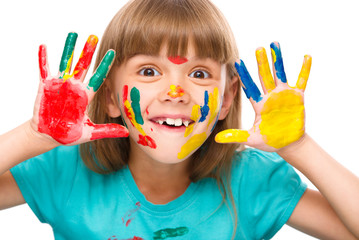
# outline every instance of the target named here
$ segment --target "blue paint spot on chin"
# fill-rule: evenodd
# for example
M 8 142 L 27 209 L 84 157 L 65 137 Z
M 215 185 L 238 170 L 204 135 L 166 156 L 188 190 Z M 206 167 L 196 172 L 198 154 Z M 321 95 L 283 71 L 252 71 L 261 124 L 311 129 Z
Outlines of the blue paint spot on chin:
M 201 119 L 200 117 L 199 122 L 201 122 L 205 121 L 206 118 L 209 112 L 209 108 L 208 104 L 209 98 L 208 91 L 205 91 L 204 96 L 204 106 L 202 106 L 200 107 L 201 115 Z

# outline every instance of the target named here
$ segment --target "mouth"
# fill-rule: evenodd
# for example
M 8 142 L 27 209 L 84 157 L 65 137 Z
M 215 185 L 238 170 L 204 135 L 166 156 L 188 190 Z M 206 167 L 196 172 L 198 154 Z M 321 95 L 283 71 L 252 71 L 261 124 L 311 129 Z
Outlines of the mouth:
M 195 122 L 189 118 L 177 117 L 157 117 L 150 119 L 150 121 L 159 127 L 165 128 L 173 130 L 183 130 L 183 131 L 189 126 L 192 124 L 196 123 Z

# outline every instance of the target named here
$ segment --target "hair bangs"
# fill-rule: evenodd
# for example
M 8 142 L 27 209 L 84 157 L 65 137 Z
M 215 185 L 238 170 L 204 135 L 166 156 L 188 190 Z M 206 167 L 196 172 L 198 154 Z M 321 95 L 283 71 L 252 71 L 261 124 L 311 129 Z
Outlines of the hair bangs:
M 114 48 L 117 53 L 117 60 L 119 64 L 131 57 L 138 54 L 154 55 L 158 55 L 163 47 L 167 47 L 167 56 L 186 56 L 188 51 L 188 44 L 191 43 L 194 48 L 196 56 L 203 58 L 210 58 L 222 63 L 235 62 L 237 55 L 237 51 L 232 33 L 228 31 L 223 26 L 228 24 L 223 19 L 221 13 L 213 6 L 209 7 L 207 1 L 185 1 L 181 0 L 165 1 L 159 0 L 151 1 L 145 0 L 143 1 L 131 1 L 117 14 L 118 18 L 116 16 L 104 34 L 112 37 L 115 46 L 109 46 L 109 48 Z M 141 4 L 141 7 L 131 6 Z

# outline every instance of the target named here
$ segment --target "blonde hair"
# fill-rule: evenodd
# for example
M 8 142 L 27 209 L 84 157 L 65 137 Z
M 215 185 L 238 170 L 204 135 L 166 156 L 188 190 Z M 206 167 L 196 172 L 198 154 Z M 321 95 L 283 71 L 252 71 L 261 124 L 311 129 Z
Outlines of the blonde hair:
M 107 114 L 106 101 L 109 91 L 107 86 L 111 86 L 111 77 L 115 68 L 136 54 L 158 55 L 162 47 L 167 46 L 167 56 L 186 56 L 189 40 L 193 44 L 197 57 L 210 58 L 227 65 L 227 87 L 225 91 L 229 91 L 229 83 L 236 74 L 234 63 L 238 57 L 238 52 L 233 35 L 229 26 L 222 14 L 209 0 L 132 0 L 125 5 L 114 17 L 106 29 L 100 45 L 95 65 L 96 68 L 108 49 L 116 50 L 116 59 L 107 79 L 106 86 L 100 88 L 89 107 L 90 118 L 97 123 L 114 123 L 123 124 L 122 117 L 112 118 Z M 238 90 L 233 103 L 226 118 L 218 122 L 213 132 L 206 141 L 192 156 L 190 160 L 190 177 L 193 182 L 208 177 L 215 178 L 220 188 L 224 201 L 229 190 L 233 207 L 233 199 L 229 185 L 230 180 L 231 160 L 235 150 L 240 146 L 233 144 L 217 144 L 214 140 L 215 134 L 223 130 L 231 128 L 240 128 L 240 113 L 241 109 L 240 98 L 240 91 Z M 119 170 L 128 163 L 130 143 L 128 138 L 118 138 L 114 139 L 103 139 L 84 144 L 80 146 L 82 159 L 89 168 L 98 173 L 107 173 Z

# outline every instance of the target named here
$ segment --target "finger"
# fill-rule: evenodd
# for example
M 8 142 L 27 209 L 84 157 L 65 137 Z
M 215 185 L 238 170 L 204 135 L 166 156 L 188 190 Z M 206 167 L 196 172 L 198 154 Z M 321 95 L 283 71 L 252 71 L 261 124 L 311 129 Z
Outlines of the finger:
M 263 91 L 266 95 L 266 93 L 272 91 L 276 86 L 273 77 L 272 77 L 270 69 L 266 52 L 264 48 L 258 48 L 256 51 L 256 56 L 258 67 L 259 75 L 261 80 Z
M 91 140 L 95 140 L 105 138 L 111 138 L 128 137 L 129 133 L 128 129 L 125 127 L 119 124 L 110 123 L 108 124 L 100 124 L 86 123 L 89 125 L 93 128 L 90 141 Z
M 38 55 L 39 59 L 39 63 L 40 75 L 42 81 L 46 80 L 46 78 L 50 75 L 49 72 L 49 68 L 48 64 L 47 53 L 46 46 L 44 45 L 40 45 Z
M 97 36 L 93 35 L 91 35 L 87 40 L 87 41 L 80 56 L 79 60 L 76 65 L 73 72 L 75 80 L 83 80 L 86 74 L 96 48 L 98 41 L 98 40 Z
M 310 72 L 312 61 L 312 57 L 309 55 L 305 55 L 301 71 L 298 78 L 296 85 L 297 88 L 302 90 L 304 91 L 306 87 Z
M 93 75 L 89 81 L 89 83 L 87 87 L 88 89 L 92 89 L 95 93 L 98 90 L 104 81 L 110 69 L 115 57 L 115 51 L 113 50 L 109 50 L 104 57 Z
M 59 69 L 60 74 L 60 78 L 62 78 L 66 79 L 69 77 L 69 73 L 71 69 L 73 54 L 76 42 L 78 35 L 77 33 L 72 32 L 70 33 L 69 33 L 67 37 L 62 55 L 62 56 Z
M 273 66 L 273 75 L 276 83 L 279 84 L 280 82 L 283 83 L 287 83 L 287 80 L 286 75 L 284 69 L 283 61 L 282 57 L 281 50 L 280 46 L 278 42 L 274 42 L 270 44 L 271 50 L 271 51 Z
M 254 82 L 253 81 L 243 61 L 241 59 L 239 65 L 236 61 L 235 63 L 235 67 L 239 75 L 241 81 L 243 85 L 243 89 L 248 99 L 250 99 L 250 97 L 253 101 L 258 102 L 262 99 L 261 94 L 258 88 Z
M 215 137 L 215 141 L 218 143 L 231 143 L 235 142 L 242 143 L 247 142 L 250 135 L 248 131 L 236 129 L 228 129 L 218 133 Z

